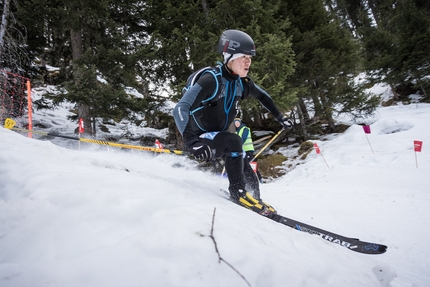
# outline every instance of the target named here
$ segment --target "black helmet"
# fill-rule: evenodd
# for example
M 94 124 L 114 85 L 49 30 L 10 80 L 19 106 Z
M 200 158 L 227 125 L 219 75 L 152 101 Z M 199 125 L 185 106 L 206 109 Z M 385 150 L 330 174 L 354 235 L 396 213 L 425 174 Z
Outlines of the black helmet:
M 256 54 L 255 49 L 255 45 L 253 39 L 249 35 L 244 32 L 237 30 L 225 30 L 222 34 L 219 40 L 218 45 L 218 52 L 221 54 L 225 52 L 231 54 L 231 55 L 240 53 L 248 55 L 255 56 Z

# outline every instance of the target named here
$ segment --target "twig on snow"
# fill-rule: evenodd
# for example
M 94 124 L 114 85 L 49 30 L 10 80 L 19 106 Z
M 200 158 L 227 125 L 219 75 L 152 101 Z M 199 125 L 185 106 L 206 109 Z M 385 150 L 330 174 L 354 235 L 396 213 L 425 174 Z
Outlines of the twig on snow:
M 217 243 L 213 234 L 214 224 L 216 209 L 215 207 L 214 210 L 212 220 L 211 232 L 209 236 L 212 240 L 214 243 L 215 248 L 217 255 L 218 253 L 219 262 L 223 262 L 229 266 L 231 268 L 246 282 L 248 286 L 252 286 L 251 285 L 242 274 L 229 263 L 221 257 L 220 253 L 217 246 Z

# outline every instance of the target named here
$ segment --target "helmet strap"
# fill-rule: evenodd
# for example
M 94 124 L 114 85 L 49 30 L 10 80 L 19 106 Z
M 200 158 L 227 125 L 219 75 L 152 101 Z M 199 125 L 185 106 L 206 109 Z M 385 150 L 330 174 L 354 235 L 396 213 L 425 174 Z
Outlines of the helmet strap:
M 234 75 L 238 75 L 232 70 L 231 69 L 228 65 L 228 61 L 227 61 L 224 66 L 225 66 L 226 70 L 231 74 Z
M 227 64 L 233 56 L 233 54 L 230 54 L 229 58 L 227 58 L 227 60 L 225 62 L 226 66 Z

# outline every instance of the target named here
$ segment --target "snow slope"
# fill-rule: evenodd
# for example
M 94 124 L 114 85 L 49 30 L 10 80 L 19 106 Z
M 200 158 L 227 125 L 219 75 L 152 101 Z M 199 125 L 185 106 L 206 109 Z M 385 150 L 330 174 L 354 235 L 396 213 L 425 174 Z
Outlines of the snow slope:
M 430 104 L 414 104 L 379 108 L 379 119 L 371 127 L 372 133 L 366 136 L 361 126 L 353 125 L 343 134 L 326 141 L 317 141 L 323 155 L 311 152 L 306 162 L 279 179 L 261 186 L 262 198 L 276 207 L 280 214 L 341 234 L 388 245 L 388 251 L 382 255 L 364 255 L 271 221 L 224 199 L 220 188 L 227 188 L 227 180 L 196 169 L 194 160 L 174 154 L 156 155 L 150 152 L 128 150 L 82 143 L 80 148 L 68 149 L 49 142 L 30 138 L 0 127 L 0 287 L 37 286 L 79 287 L 140 286 L 224 286 L 357 287 L 361 286 L 422 287 L 430 286 L 430 188 L 430 155 L 427 146 L 430 141 Z M 413 140 L 423 140 L 423 151 L 414 154 Z M 214 217 L 213 234 L 217 246 L 210 237 Z M 224 261 L 219 260 L 215 246 Z

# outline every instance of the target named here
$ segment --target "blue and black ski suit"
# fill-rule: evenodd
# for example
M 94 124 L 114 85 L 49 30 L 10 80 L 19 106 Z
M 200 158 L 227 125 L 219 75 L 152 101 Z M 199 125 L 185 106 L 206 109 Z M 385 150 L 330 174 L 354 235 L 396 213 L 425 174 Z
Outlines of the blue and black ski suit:
M 173 114 L 177 127 L 189 148 L 198 141 L 208 145 L 211 149 L 216 151 L 215 158 L 222 157 L 225 161 L 225 167 L 230 184 L 229 189 L 231 195 L 235 200 L 240 195 L 239 190 L 251 192 L 256 199 L 260 199 L 259 184 L 258 180 L 249 164 L 244 165 L 242 154 L 242 139 L 235 133 L 227 131 L 237 114 L 237 107 L 239 100 L 243 100 L 250 96 L 256 99 L 278 119 L 282 119 L 282 115 L 277 108 L 268 93 L 254 83 L 250 77 L 241 78 L 231 73 L 226 66 L 222 65 L 216 69 L 217 77 L 208 72 L 203 74 L 191 88 L 187 90 L 174 109 Z

